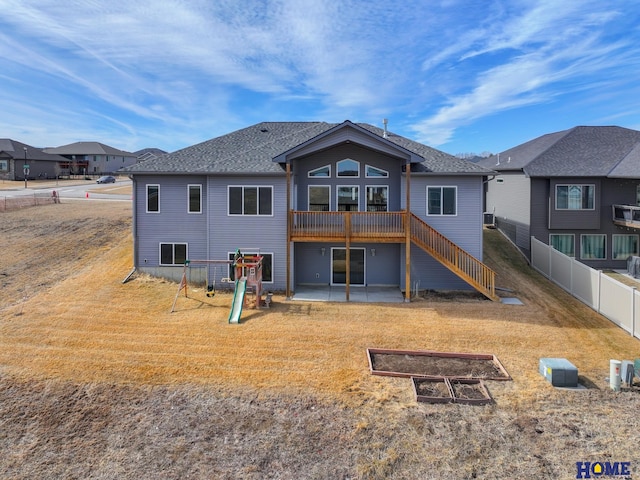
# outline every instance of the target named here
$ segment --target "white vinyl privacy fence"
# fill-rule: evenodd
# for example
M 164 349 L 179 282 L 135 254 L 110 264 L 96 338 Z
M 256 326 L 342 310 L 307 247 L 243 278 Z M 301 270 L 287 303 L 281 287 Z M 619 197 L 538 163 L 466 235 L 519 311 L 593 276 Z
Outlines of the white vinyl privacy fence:
M 532 237 L 531 242 L 531 263 L 533 267 L 546 277 L 620 327 L 640 339 L 640 294 L 635 287 L 628 286 L 563 254 L 549 246 Z

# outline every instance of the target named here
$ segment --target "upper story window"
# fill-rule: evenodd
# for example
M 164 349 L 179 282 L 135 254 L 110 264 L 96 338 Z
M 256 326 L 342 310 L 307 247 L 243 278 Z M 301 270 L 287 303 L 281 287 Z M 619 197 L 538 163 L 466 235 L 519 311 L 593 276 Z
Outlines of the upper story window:
M 325 166 L 321 167 L 311 170 L 307 173 L 309 178 L 320 177 L 324 177 L 326 178 L 331 176 L 331 168 L 330 164 Z
M 188 213 L 202 213 L 202 185 L 188 185 Z
M 366 212 L 384 212 L 388 211 L 388 186 L 374 185 L 376 186 L 366 186 Z
M 345 160 L 338 161 L 336 165 L 337 169 L 336 177 L 360 177 L 359 169 L 360 163 L 354 160 L 350 159 L 343 159 Z
M 330 186 L 326 186 L 310 185 L 308 188 L 308 211 L 330 211 Z
M 636 195 L 636 206 L 640 206 L 640 185 L 637 186 Z
M 449 215 L 453 216 L 457 215 L 457 187 L 453 186 L 450 187 L 446 186 L 429 186 L 427 189 L 427 215 Z
M 366 165 L 365 170 L 366 174 L 364 175 L 368 178 L 388 178 L 389 176 L 389 172 L 385 170 L 368 165 Z
M 159 195 L 160 185 L 146 185 L 146 192 L 147 196 L 146 203 L 147 208 L 146 209 L 147 213 L 159 213 Z
M 228 186 L 228 211 L 229 215 L 260 215 L 269 216 L 273 214 L 272 205 L 273 187 L 269 186 L 252 187 L 238 186 Z
M 556 185 L 556 210 L 594 210 L 594 203 L 595 185 L 582 185 L 573 184 L 569 185 Z
M 338 211 L 346 211 L 350 212 L 355 211 L 359 211 L 359 186 L 337 186 L 337 205 Z

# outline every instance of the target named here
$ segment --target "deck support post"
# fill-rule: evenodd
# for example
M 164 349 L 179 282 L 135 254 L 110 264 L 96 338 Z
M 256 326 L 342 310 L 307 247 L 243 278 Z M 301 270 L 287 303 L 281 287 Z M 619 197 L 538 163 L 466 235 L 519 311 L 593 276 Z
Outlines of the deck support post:
M 406 191 L 405 210 L 405 302 L 410 302 L 411 290 L 411 216 L 410 195 L 411 163 L 409 158 L 406 164 L 406 178 L 405 187 Z
M 292 220 L 293 214 L 291 208 L 291 166 L 289 161 L 287 161 L 286 166 L 286 210 L 287 214 L 286 255 L 286 299 L 291 300 L 291 251 L 291 240 Z

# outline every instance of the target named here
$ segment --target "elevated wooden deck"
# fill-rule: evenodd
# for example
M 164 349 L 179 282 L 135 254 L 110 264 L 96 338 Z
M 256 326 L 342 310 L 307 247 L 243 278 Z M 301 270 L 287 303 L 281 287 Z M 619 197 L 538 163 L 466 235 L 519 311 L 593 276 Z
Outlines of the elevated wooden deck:
M 640 207 L 627 205 L 612 205 L 612 215 L 614 224 L 635 229 L 640 229 Z
M 297 242 L 344 241 L 347 237 L 353 242 L 398 243 L 405 241 L 405 230 L 406 212 L 402 211 L 396 212 L 333 212 L 290 211 L 291 240 Z
M 347 243 L 355 242 L 404 243 L 407 239 L 407 229 L 410 229 L 410 238 L 412 242 L 428 253 L 446 267 L 491 300 L 500 301 L 495 292 L 495 272 L 433 228 L 412 213 L 408 215 L 406 211 L 388 212 L 328 212 L 290 211 L 289 223 L 290 227 L 289 238 L 295 242 L 320 242 L 339 241 Z

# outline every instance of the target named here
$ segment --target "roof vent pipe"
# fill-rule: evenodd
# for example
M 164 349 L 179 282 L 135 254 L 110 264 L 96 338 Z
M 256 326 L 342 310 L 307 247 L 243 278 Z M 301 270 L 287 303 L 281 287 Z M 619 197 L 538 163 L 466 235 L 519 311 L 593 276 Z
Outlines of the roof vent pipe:
M 388 124 L 388 119 L 384 118 L 383 120 L 384 130 L 383 134 L 383 138 L 388 138 L 387 126 Z

